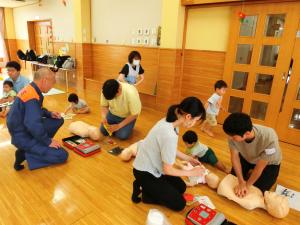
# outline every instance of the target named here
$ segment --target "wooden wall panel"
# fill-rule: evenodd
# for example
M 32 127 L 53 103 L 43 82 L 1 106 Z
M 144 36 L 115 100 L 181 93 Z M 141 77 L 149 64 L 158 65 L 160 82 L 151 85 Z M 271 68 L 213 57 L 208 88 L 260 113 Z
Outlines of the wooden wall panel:
M 10 60 L 12 60 L 17 61 L 18 59 L 17 55 L 16 53 L 18 49 L 17 47 L 17 43 L 16 39 L 5 39 L 5 42 L 7 50 L 8 55 Z
M 223 75 L 225 58 L 225 52 L 202 51 L 198 50 L 185 50 L 185 53 L 183 67 L 183 75 L 182 79 L 181 96 L 184 97 L 191 96 L 195 96 L 201 99 L 205 102 L 214 91 L 214 83 L 218 80 L 222 79 Z
M 83 43 L 82 46 L 82 58 L 83 62 L 82 63 L 83 69 L 83 73 L 85 78 L 93 78 L 93 61 L 92 48 L 92 44 Z
M 158 48 L 138 47 L 112 45 L 92 44 L 92 53 L 93 75 L 93 79 L 103 82 L 108 79 L 117 78 L 122 67 L 127 63 L 128 59 L 128 55 L 132 50 L 136 50 L 140 52 L 142 57 L 141 64 L 145 71 L 145 79 L 143 84 L 139 88 L 140 92 L 148 94 L 153 95 L 156 86 L 158 70 L 159 52 Z
M 181 51 L 174 49 L 160 49 L 159 60 L 159 71 L 157 89 L 157 96 L 156 101 L 157 109 L 161 111 L 166 111 L 170 105 L 178 102 L 179 88 L 180 79 L 181 61 Z
M 75 46 L 75 50 L 76 54 L 75 59 L 76 57 L 76 75 L 78 87 L 79 89 L 83 89 L 84 87 L 84 77 L 83 54 L 83 44 L 79 43 L 76 43 Z

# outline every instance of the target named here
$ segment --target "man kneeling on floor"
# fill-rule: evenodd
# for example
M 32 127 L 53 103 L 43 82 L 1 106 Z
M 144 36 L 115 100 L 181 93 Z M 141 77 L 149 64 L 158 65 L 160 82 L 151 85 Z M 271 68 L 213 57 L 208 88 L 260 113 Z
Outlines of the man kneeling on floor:
M 68 157 L 68 153 L 61 147 L 60 143 L 53 138 L 58 129 L 62 126 L 64 122 L 59 113 L 55 112 L 50 112 L 42 107 L 43 103 L 43 97 L 42 93 L 46 93 L 55 85 L 55 74 L 47 68 L 42 68 L 35 72 L 33 82 L 28 85 L 20 91 L 7 117 L 7 126 L 12 138 L 12 144 L 17 147 L 15 154 L 16 157 L 14 167 L 16 170 L 20 170 L 24 168 L 23 161 L 26 159 L 30 170 L 41 168 L 54 164 L 62 163 L 66 161 Z

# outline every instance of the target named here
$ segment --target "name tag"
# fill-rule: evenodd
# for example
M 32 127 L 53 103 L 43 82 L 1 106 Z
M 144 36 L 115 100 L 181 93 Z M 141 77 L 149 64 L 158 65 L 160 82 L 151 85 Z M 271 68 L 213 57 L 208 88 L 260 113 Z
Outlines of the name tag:
M 271 148 L 269 149 L 265 149 L 265 151 L 267 155 L 271 155 L 275 153 L 276 151 L 276 149 L 275 148 Z

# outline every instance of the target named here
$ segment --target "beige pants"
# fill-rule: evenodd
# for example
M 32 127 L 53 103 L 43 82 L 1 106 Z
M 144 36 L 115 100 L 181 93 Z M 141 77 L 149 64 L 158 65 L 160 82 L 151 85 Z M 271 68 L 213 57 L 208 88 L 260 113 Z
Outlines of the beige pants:
M 216 115 L 210 114 L 206 114 L 206 122 L 211 126 L 216 126 L 217 124 Z

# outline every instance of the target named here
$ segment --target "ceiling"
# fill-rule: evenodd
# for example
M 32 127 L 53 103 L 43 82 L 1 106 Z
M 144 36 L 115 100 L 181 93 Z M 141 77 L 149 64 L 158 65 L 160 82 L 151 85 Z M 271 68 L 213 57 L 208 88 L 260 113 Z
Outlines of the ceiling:
M 34 4 L 39 2 L 39 0 L 0 0 L 0 7 L 4 7 L 11 8 L 20 7 L 22 6 Z

